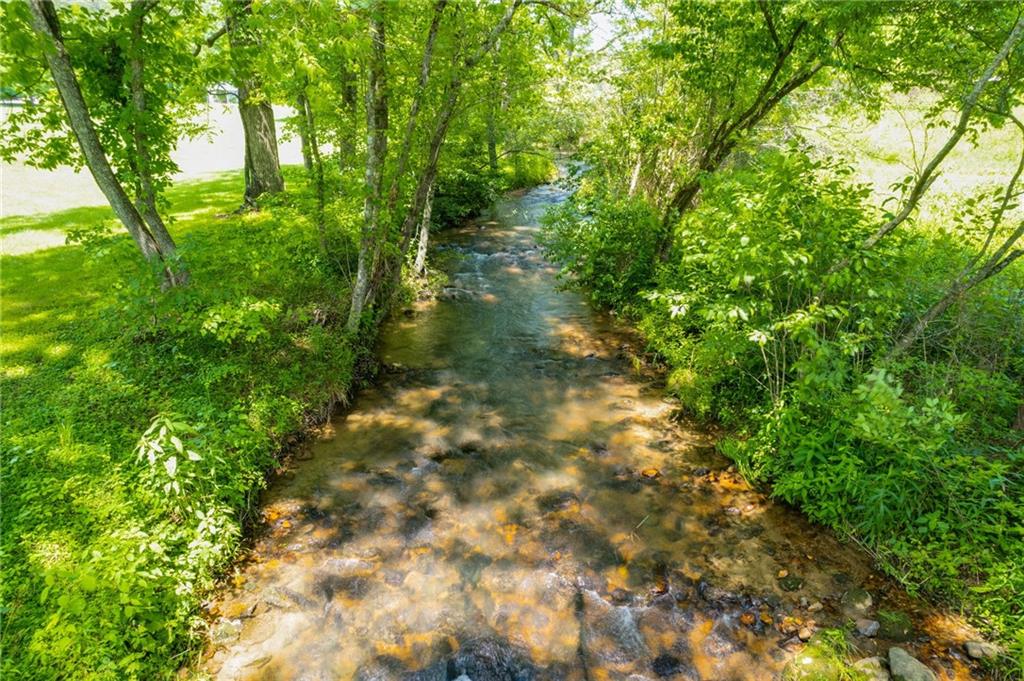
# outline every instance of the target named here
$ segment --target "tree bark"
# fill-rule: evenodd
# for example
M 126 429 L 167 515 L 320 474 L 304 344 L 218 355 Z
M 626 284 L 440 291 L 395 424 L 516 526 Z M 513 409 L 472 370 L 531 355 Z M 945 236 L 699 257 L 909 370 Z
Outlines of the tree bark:
M 382 4 L 378 2 L 371 7 L 370 27 L 371 41 L 366 99 L 367 103 L 367 156 L 364 180 L 365 187 L 364 212 L 356 279 L 353 287 L 347 328 L 350 333 L 358 330 L 365 307 L 372 303 L 370 283 L 379 259 L 380 245 L 379 222 L 384 162 L 387 154 L 388 100 L 386 70 L 386 38 Z
M 236 53 L 236 85 L 238 92 L 238 108 L 242 123 L 245 146 L 244 172 L 245 182 L 244 203 L 248 206 L 255 206 L 256 199 L 265 193 L 271 194 L 283 191 L 284 183 L 280 167 L 276 128 L 272 107 L 266 99 L 259 99 L 257 94 L 262 84 L 260 78 L 247 67 L 239 67 L 238 63 L 248 58 L 244 52 L 255 47 L 256 43 L 254 37 L 246 33 L 246 24 L 252 13 L 252 0 L 234 0 L 235 11 L 229 11 L 227 19 L 229 43 Z
M 299 98 L 303 108 L 300 113 L 303 117 L 303 123 L 302 127 L 305 137 L 306 152 L 309 156 L 310 165 L 309 169 L 314 179 L 317 202 L 317 225 L 322 247 L 326 252 L 327 247 L 325 216 L 325 207 L 326 193 L 323 163 L 319 147 L 319 138 L 314 114 L 307 95 L 303 91 Z
M 136 207 L 132 202 L 114 173 L 100 141 L 83 96 L 60 30 L 59 21 L 52 0 L 30 0 L 29 5 L 32 15 L 34 28 L 46 41 L 45 58 L 67 115 L 70 126 L 77 140 L 91 174 L 119 219 L 128 231 L 147 260 L 161 263 L 168 286 L 177 283 L 167 260 L 174 252 L 165 254 Z
M 425 43 L 416 90 L 411 103 L 404 135 L 398 158 L 397 165 L 389 191 L 388 206 L 389 211 L 393 211 L 397 203 L 399 185 L 407 166 L 422 98 L 425 93 L 431 70 L 433 50 L 440 24 L 441 17 L 447 4 L 447 0 L 435 0 L 433 16 Z
M 417 247 L 417 251 L 414 263 L 414 271 L 417 276 L 422 276 L 426 268 L 426 260 L 428 247 L 434 190 L 435 184 L 431 183 L 427 195 L 427 199 L 424 208 L 419 233 Z
M 133 166 L 137 176 L 135 204 L 166 259 L 175 258 L 176 246 L 157 208 L 155 188 L 152 175 L 152 159 L 149 150 L 149 141 L 146 136 L 144 123 L 147 111 L 144 76 L 143 35 L 146 13 L 156 6 L 156 0 L 132 0 L 131 11 L 133 15 L 132 30 L 132 53 L 129 61 L 131 98 L 134 111 L 131 143 L 135 153 Z M 179 266 L 175 272 L 169 274 L 177 284 L 187 283 L 189 276 L 187 271 Z
M 298 114 L 302 119 L 299 128 L 300 143 L 304 167 L 306 171 L 311 173 L 313 170 L 313 160 L 310 148 L 310 144 L 307 124 L 309 119 L 306 113 L 308 105 L 307 97 L 304 93 L 300 93 L 297 97 L 296 102 L 296 109 Z

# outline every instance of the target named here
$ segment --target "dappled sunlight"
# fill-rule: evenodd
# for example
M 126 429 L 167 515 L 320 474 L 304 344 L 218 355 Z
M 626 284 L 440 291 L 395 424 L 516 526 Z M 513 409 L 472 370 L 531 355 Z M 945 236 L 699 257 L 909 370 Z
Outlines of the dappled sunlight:
M 686 670 L 693 679 L 760 679 L 789 660 L 784 621 L 822 626 L 839 621 L 834 573 L 848 573 L 864 584 L 870 573 L 864 558 L 749 487 L 712 449 L 712 434 L 673 421 L 675 406 L 663 397 L 654 377 L 632 370 L 634 339 L 573 295 L 558 291 L 534 240 L 535 228 L 489 225 L 484 231 L 470 225 L 447 236 L 439 248 L 455 251 L 451 292 L 436 303 L 413 305 L 385 326 L 380 348 L 385 370 L 266 493 L 262 532 L 247 559 L 212 606 L 214 640 L 207 649 L 205 667 L 219 679 L 275 678 L 315 672 L 342 677 L 422 671 L 460 654 L 485 656 L 492 644 L 516 656 L 518 666 L 558 678 L 608 678 Z M 828 610 L 808 617 L 801 598 L 828 601 Z M 781 589 L 779 574 L 799 574 L 801 590 Z M 237 634 L 219 641 L 216 632 L 228 622 L 237 622 Z

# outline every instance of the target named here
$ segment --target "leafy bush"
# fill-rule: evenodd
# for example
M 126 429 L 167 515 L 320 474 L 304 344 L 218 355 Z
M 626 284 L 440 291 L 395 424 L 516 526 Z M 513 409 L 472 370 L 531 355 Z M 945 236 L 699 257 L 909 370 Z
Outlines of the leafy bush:
M 564 273 L 570 275 L 576 284 L 584 288 L 596 303 L 611 306 L 629 306 L 636 292 L 652 284 L 659 233 L 657 216 L 647 204 L 639 200 L 596 197 L 583 189 L 572 200 L 555 207 L 545 218 L 541 240 L 550 254 L 562 264 Z
M 1024 654 L 1024 641 L 1012 633 L 1024 630 L 1024 446 L 1011 428 L 1024 397 L 1024 321 L 1020 317 L 1024 272 L 1013 268 L 964 299 L 929 331 L 928 354 L 889 355 L 895 337 L 940 296 L 972 250 L 971 243 L 936 229 L 893 234 L 867 255 L 855 249 L 884 217 L 866 203 L 869 191 L 850 182 L 851 169 L 833 160 L 814 161 L 797 148 L 759 153 L 746 167 L 718 172 L 703 182 L 700 203 L 679 222 L 668 261 L 655 267 L 652 246 L 659 230 L 649 207 L 595 190 L 585 179 L 574 200 L 551 215 L 545 244 L 567 274 L 597 302 L 633 313 L 648 341 L 669 365 L 669 386 L 692 413 L 720 420 L 734 430 L 719 446 L 751 481 L 772 485 L 774 494 L 801 507 L 810 517 L 868 545 L 888 571 L 911 589 L 962 602 Z M 851 257 L 850 267 L 834 266 Z
M 507 190 L 511 190 L 531 187 L 550 182 L 557 175 L 557 169 L 552 160 L 545 155 L 517 153 L 501 159 L 499 166 L 499 171 L 503 187 Z
M 442 228 L 454 227 L 459 225 L 491 204 L 497 196 L 499 185 L 498 178 L 488 172 L 466 170 L 467 164 L 452 164 L 442 171 L 437 179 L 432 214 L 432 222 Z
M 91 246 L 54 249 L 4 260 L 4 358 L 2 567 L 3 659 L 0 674 L 6 679 L 89 678 L 169 678 L 203 622 L 196 615 L 201 596 L 238 547 L 242 514 L 253 501 L 285 438 L 308 426 L 307 410 L 337 399 L 349 389 L 357 352 L 340 334 L 348 292 L 339 262 L 352 261 L 354 240 L 340 206 L 331 215 L 332 253 L 322 252 L 305 193 L 290 193 L 260 213 L 220 218 L 214 214 L 236 204 L 237 180 L 223 200 L 181 222 L 175 234 L 192 270 L 192 286 L 161 293 L 125 235 L 90 240 Z M 192 185 L 190 190 L 205 197 L 208 183 Z

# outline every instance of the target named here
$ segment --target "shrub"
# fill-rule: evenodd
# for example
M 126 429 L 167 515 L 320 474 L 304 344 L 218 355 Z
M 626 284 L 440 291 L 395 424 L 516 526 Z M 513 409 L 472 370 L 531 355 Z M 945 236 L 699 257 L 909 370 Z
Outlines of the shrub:
M 197 608 L 203 593 L 237 549 L 243 514 L 255 497 L 286 436 L 306 427 L 306 411 L 336 399 L 350 387 L 357 350 L 340 337 L 348 287 L 338 262 L 353 259 L 351 236 L 332 223 L 332 253 L 323 253 L 302 192 L 287 194 L 259 213 L 219 218 L 213 213 L 236 203 L 237 182 L 222 204 L 209 207 L 177 225 L 175 234 L 192 270 L 192 286 L 161 293 L 125 234 L 91 238 L 88 247 L 59 248 L 4 260 L 4 357 L 2 566 L 3 652 L 0 674 L 6 679 L 91 678 L 169 678 L 198 631 Z M 190 185 L 189 191 L 203 196 L 208 183 Z
M 656 214 L 644 201 L 593 196 L 584 191 L 550 212 L 545 219 L 541 239 L 548 252 L 562 264 L 564 273 L 571 276 L 577 285 L 583 287 L 597 304 L 621 307 L 632 305 L 635 294 L 652 283 L 657 246 L 661 232 Z

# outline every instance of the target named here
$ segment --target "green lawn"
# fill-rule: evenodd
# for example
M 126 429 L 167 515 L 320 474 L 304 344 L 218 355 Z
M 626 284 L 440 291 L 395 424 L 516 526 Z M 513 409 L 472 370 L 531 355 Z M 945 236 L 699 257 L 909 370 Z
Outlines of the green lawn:
M 86 230 L 82 244 L 3 259 L 2 300 L 3 433 L 2 598 L 3 617 L 1 674 L 5 679 L 162 677 L 178 666 L 195 630 L 198 599 L 237 548 L 242 510 L 252 501 L 285 438 L 309 425 L 310 413 L 349 390 L 357 353 L 339 332 L 346 305 L 352 239 L 338 232 L 332 239 L 332 258 L 322 253 L 303 184 L 295 172 L 288 174 L 291 191 L 258 214 L 235 215 L 243 183 L 237 173 L 177 186 L 169 192 L 174 235 L 193 276 L 189 287 L 163 294 L 126 234 L 89 231 L 96 225 L 112 222 L 109 208 L 85 208 L 0 222 L 2 232 L 30 229 Z M 143 450 L 135 449 L 153 422 Z

